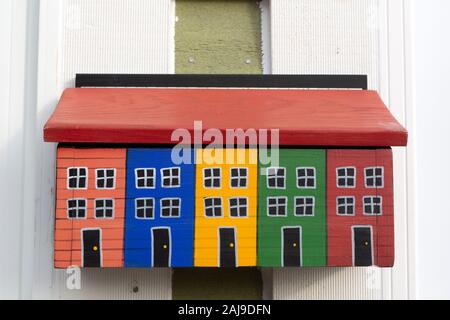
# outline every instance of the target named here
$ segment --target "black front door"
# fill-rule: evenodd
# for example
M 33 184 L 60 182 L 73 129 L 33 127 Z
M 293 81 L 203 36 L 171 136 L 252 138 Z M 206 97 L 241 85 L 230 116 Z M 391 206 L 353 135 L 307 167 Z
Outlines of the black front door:
M 220 267 L 236 267 L 236 249 L 235 236 L 235 232 L 234 228 L 219 228 L 220 261 Z
M 100 232 L 99 228 L 94 230 L 83 230 L 83 267 L 90 267 L 97 268 L 101 266 L 101 257 L 100 236 Z
M 353 227 L 354 254 L 354 265 L 362 267 L 373 266 L 372 255 L 372 239 L 371 228 L 367 227 Z
M 301 244 L 300 227 L 294 227 L 290 228 L 283 228 L 283 267 L 297 267 L 301 266 Z
M 153 255 L 153 267 L 170 267 L 170 253 L 171 249 L 170 236 L 170 230 L 167 228 L 153 228 L 152 231 Z

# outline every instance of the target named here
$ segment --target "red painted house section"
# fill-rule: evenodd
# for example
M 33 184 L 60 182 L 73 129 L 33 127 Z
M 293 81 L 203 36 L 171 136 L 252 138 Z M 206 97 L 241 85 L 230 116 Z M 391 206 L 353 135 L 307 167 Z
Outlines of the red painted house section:
M 355 266 L 355 257 L 354 228 L 370 228 L 372 240 L 364 241 L 363 246 L 372 246 L 373 264 L 382 267 L 392 267 L 394 263 L 394 224 L 393 189 L 392 149 L 348 150 L 341 149 L 337 150 L 328 150 L 327 163 L 327 205 L 328 245 L 328 266 Z M 355 168 L 355 187 L 338 187 L 337 168 Z M 383 186 L 367 187 L 365 169 L 374 167 L 383 169 Z M 382 198 L 380 215 L 369 215 L 364 213 L 363 198 L 373 196 Z M 337 197 L 354 197 L 354 214 L 338 215 Z
M 74 265 L 81 266 L 85 265 L 84 261 L 82 237 L 83 230 L 99 230 L 100 237 L 98 246 L 96 243 L 94 250 L 99 252 L 101 259 L 100 263 L 102 267 L 123 267 L 124 224 L 126 159 L 126 149 L 118 149 L 98 148 L 92 149 L 59 147 L 57 153 L 57 190 L 55 236 L 55 268 L 64 268 Z M 96 169 L 114 169 L 114 186 L 107 189 L 97 186 L 97 178 Z M 113 199 L 113 217 L 97 217 L 95 211 L 95 202 L 99 199 Z M 86 183 L 70 189 L 69 180 L 70 168 L 83 168 L 87 169 Z M 86 208 L 84 216 L 70 217 L 69 210 L 69 200 L 79 199 L 86 201 Z M 78 175 L 77 179 L 83 179 L 84 171 Z
M 44 128 L 45 141 L 52 142 L 132 143 L 163 144 L 178 143 L 170 139 L 174 129 L 184 128 L 194 135 L 194 121 L 202 121 L 202 133 L 211 128 L 219 128 L 223 134 L 226 129 L 279 129 L 279 145 L 292 146 L 372 146 L 376 147 L 405 146 L 407 142 L 407 131 L 397 122 L 375 91 L 342 90 L 254 89 L 186 89 L 144 88 L 140 89 L 118 88 L 77 88 L 65 90 L 56 110 Z

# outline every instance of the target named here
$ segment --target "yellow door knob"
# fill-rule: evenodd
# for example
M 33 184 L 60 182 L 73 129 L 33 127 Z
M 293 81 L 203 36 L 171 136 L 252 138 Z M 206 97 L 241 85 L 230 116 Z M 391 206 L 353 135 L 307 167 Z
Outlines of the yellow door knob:
M 293 243 L 293 247 L 297 247 L 297 244 L 295 243 Z
M 370 245 L 369 244 L 366 240 L 365 245 L 366 246 Z
M 231 244 L 229 245 L 232 249 L 234 247 L 234 243 L 230 243 Z
M 164 249 L 167 249 L 168 246 L 165 244 L 163 246 Z
M 98 251 L 98 247 L 97 246 L 93 246 L 93 251 Z

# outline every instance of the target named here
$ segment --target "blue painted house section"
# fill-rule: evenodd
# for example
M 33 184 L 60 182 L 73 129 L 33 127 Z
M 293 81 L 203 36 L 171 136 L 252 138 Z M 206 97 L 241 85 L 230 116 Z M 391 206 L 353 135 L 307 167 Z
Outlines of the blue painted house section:
M 127 150 L 127 171 L 126 204 L 124 258 L 126 267 L 153 267 L 161 266 L 161 251 L 167 251 L 168 267 L 193 267 L 194 215 L 195 170 L 194 164 L 188 164 L 174 165 L 171 159 L 172 149 L 153 149 L 138 148 Z M 157 231 L 162 229 L 168 233 L 168 239 L 156 240 Z

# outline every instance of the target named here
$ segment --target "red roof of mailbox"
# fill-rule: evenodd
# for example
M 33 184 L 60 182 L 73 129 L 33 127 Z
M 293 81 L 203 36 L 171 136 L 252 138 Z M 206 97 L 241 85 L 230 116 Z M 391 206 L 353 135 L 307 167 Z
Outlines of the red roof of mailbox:
M 170 144 L 179 142 L 170 140 L 173 130 L 179 128 L 186 128 L 193 136 L 194 128 L 194 121 L 202 121 L 202 132 L 210 128 L 218 128 L 224 133 L 226 129 L 279 129 L 280 145 L 323 146 L 405 146 L 407 142 L 407 130 L 399 124 L 386 107 L 375 91 L 346 90 L 257 89 L 143 88 L 77 88 L 65 90 L 55 111 L 44 128 L 45 141 L 54 142 L 93 143 L 127 143 Z

